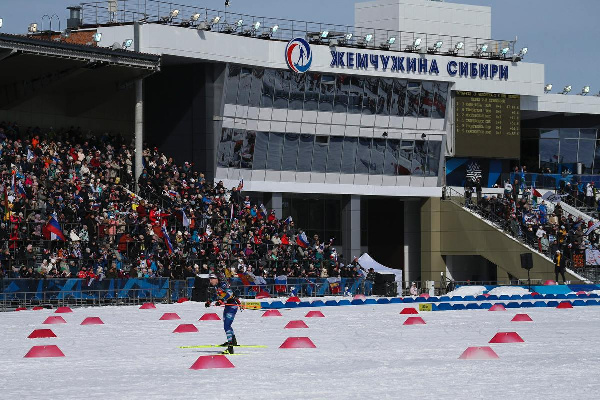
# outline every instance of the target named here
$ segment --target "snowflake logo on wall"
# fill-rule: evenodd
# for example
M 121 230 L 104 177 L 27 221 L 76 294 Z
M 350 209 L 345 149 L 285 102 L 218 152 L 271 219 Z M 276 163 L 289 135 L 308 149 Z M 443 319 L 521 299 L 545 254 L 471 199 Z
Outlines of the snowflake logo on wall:
M 467 178 L 473 180 L 471 181 L 475 181 L 478 179 L 482 178 L 482 171 L 480 165 L 476 162 L 474 161 L 467 165 L 466 176 Z

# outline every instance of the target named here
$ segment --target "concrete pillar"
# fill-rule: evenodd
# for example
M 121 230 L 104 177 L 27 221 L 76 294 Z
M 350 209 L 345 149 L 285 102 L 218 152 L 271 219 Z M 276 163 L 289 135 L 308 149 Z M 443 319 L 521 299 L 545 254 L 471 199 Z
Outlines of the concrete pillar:
M 421 200 L 415 201 L 404 201 L 403 205 L 404 215 L 404 267 L 403 274 L 405 287 L 409 287 L 411 280 L 417 279 L 420 275 L 421 265 Z
M 441 198 L 429 198 L 421 205 L 421 272 L 420 277 L 422 282 L 429 280 L 439 282 L 441 274 L 446 272 L 446 265 L 441 252 L 442 245 L 441 240 Z M 415 276 L 412 280 L 418 279 Z
M 360 257 L 361 253 L 361 226 L 360 222 L 361 218 L 361 197 L 358 195 L 345 195 L 342 200 L 342 230 L 343 234 L 342 247 L 342 253 L 346 262 L 348 263 L 352 261 L 353 257 Z
M 142 172 L 143 168 L 142 156 L 143 150 L 144 133 L 143 110 L 143 79 L 137 79 L 135 82 L 135 112 L 134 116 L 135 122 L 135 153 L 134 174 L 134 178 L 136 190 L 138 189 L 137 181 Z M 141 24 L 138 22 L 134 22 L 134 51 L 141 52 Z
M 275 210 L 275 214 L 278 219 L 283 219 L 282 212 L 282 193 L 265 193 L 265 205 L 268 210 Z

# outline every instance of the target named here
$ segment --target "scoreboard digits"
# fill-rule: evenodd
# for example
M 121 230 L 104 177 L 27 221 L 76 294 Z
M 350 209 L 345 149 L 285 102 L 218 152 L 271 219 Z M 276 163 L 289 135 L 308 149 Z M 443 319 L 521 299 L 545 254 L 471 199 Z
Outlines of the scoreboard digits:
M 520 146 L 520 95 L 475 92 L 455 91 L 455 156 L 502 158 L 519 158 Z

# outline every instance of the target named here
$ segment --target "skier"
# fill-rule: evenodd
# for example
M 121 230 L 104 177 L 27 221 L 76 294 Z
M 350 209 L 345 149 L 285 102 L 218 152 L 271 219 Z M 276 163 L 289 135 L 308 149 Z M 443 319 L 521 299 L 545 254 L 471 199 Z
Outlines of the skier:
M 237 341 L 232 326 L 236 314 L 238 310 L 238 306 L 241 304 L 239 299 L 234 294 L 226 280 L 223 278 L 219 279 L 216 274 L 209 274 L 209 280 L 210 284 L 214 289 L 210 298 L 205 304 L 205 307 L 210 307 L 212 301 L 215 301 L 215 305 L 224 305 L 223 317 L 224 325 L 224 329 L 226 334 L 227 340 L 222 346 L 227 346 L 227 350 L 222 353 L 227 354 L 234 354 L 233 346 L 237 346 Z

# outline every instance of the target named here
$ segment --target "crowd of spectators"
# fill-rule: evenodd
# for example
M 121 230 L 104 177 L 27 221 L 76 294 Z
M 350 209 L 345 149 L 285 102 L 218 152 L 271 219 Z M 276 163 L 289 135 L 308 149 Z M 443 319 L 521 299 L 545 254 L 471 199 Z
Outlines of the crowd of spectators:
M 560 194 L 546 201 L 537 190 L 521 184 L 518 178 L 511 182 L 505 181 L 503 193 L 495 195 L 482 195 L 481 186 L 477 181 L 467 182 L 465 192 L 467 206 L 474 208 L 493 221 L 513 236 L 522 240 L 532 247 L 552 259 L 559 250 L 567 262 L 568 266 L 584 266 L 574 264 L 574 254 L 584 254 L 586 249 L 598 249 L 600 242 L 600 232 L 593 219 L 584 220 L 583 218 L 569 214 L 562 209 Z M 471 194 L 474 190 L 477 194 L 476 200 L 471 200 Z
M 59 130 L 20 127 L 3 121 L 0 125 L 0 189 L 2 220 L 0 227 L 0 275 L 8 277 L 78 277 L 88 279 L 127 277 L 168 277 L 180 279 L 202 273 L 219 272 L 229 277 L 240 273 L 251 276 L 272 277 L 283 275 L 290 277 L 355 277 L 360 272 L 354 263 L 344 265 L 331 240 L 323 240 L 317 235 L 309 235 L 297 228 L 291 217 L 283 219 L 260 204 L 253 204 L 243 190 L 243 181 L 235 188 L 225 188 L 222 182 L 210 182 L 188 162 L 179 165 L 155 148 L 146 147 L 143 154 L 144 169 L 138 181 L 139 189 L 136 195 L 133 174 L 134 152 L 130 142 L 119 135 L 97 135 L 74 128 Z M 66 238 L 61 240 L 46 229 L 51 218 L 56 219 Z

